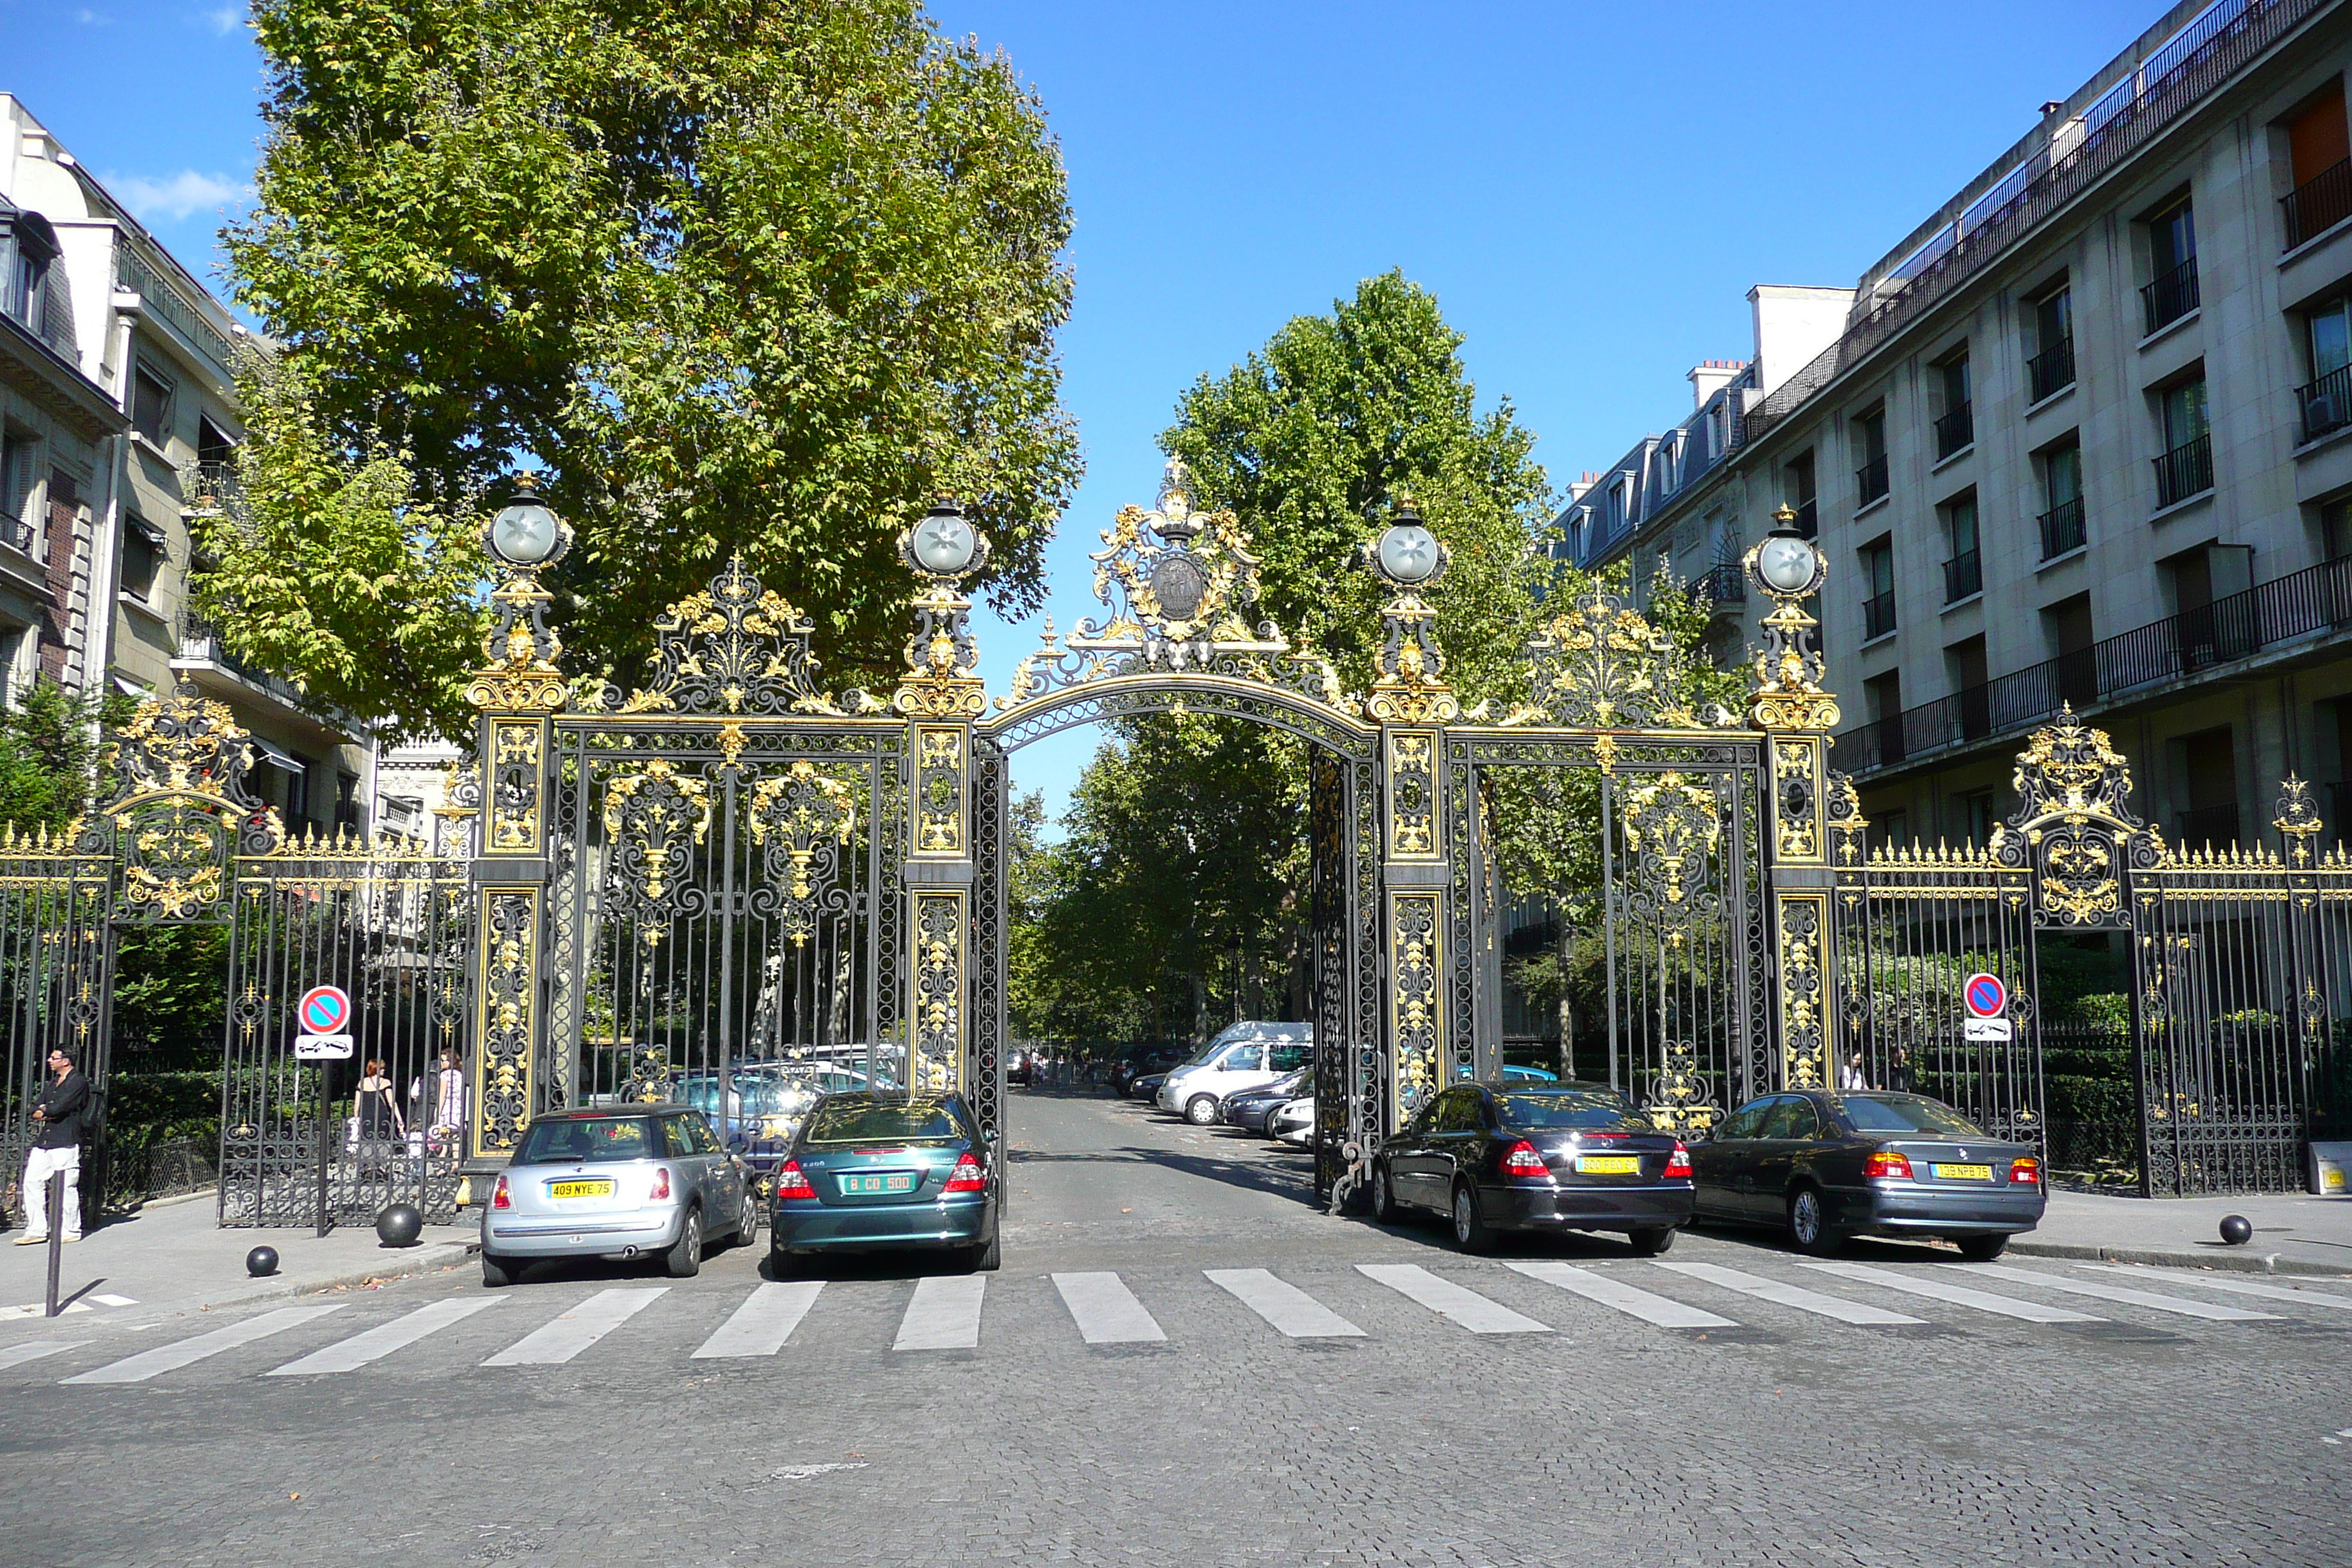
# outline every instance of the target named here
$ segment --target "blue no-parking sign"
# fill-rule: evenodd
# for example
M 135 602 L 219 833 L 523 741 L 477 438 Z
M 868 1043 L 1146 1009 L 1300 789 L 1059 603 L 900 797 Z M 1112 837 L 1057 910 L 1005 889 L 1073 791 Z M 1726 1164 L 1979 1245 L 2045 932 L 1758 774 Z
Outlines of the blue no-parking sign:
M 1979 1018 L 1992 1018 L 2005 1014 L 2008 1002 L 2006 987 L 2000 978 L 1990 973 L 1979 973 L 1968 976 L 1964 987 L 1964 1002 L 1970 1015 Z

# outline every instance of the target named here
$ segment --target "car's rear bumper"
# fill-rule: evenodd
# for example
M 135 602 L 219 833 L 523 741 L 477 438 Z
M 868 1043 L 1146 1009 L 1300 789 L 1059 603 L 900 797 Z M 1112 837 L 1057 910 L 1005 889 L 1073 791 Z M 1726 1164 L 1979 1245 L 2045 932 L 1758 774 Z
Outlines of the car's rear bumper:
M 2047 1200 L 2039 1186 L 2014 1193 L 1999 1189 L 1946 1190 L 1891 1185 L 1882 1188 L 1845 1191 L 1832 1208 L 1832 1223 L 1848 1234 L 1865 1236 L 1948 1235 L 2024 1232 L 2035 1229 L 2043 1215 Z
M 1482 1191 L 1482 1213 L 1490 1227 L 1528 1230 L 1584 1229 L 1629 1230 L 1675 1226 L 1688 1223 L 1693 1214 L 1693 1188 L 1686 1183 L 1669 1185 L 1607 1187 L 1527 1187 L 1486 1188 Z
M 996 1202 L 991 1197 L 974 1201 L 931 1201 L 919 1204 L 831 1206 L 804 1201 L 775 1205 L 772 1211 L 771 1241 L 776 1249 L 801 1252 L 873 1248 L 971 1247 L 983 1243 L 994 1232 Z
M 667 1205 L 664 1209 L 576 1215 L 500 1215 L 495 1211 L 485 1211 L 481 1241 L 485 1251 L 501 1258 L 605 1258 L 667 1250 L 677 1242 L 684 1210 Z

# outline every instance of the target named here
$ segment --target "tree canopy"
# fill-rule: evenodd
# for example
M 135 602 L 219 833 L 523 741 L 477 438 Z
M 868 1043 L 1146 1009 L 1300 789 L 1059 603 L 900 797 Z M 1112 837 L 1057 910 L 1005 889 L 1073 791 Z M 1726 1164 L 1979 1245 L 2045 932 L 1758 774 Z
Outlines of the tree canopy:
M 450 729 L 459 714 L 450 671 L 425 651 L 478 622 L 478 586 L 458 581 L 456 520 L 519 458 L 535 461 L 580 542 L 552 575 L 573 652 L 593 670 L 631 666 L 658 608 L 697 588 L 735 551 L 816 621 L 819 650 L 844 677 L 892 664 L 910 588 L 891 545 L 937 490 L 961 496 L 994 542 L 988 585 L 1009 612 L 1030 609 L 1040 591 L 1041 550 L 1080 469 L 1053 345 L 1071 298 L 1064 172 L 1041 105 L 1003 57 L 940 38 L 916 0 L 752 7 L 689 0 L 272 0 L 255 14 L 269 76 L 256 210 L 225 234 L 237 297 L 277 341 L 279 369 L 248 368 L 248 471 L 303 474 L 303 482 L 259 483 L 217 528 L 219 563 L 199 588 L 229 640 L 356 711 L 389 715 L 406 732 Z M 360 558 L 348 571 L 289 570 L 325 551 Z

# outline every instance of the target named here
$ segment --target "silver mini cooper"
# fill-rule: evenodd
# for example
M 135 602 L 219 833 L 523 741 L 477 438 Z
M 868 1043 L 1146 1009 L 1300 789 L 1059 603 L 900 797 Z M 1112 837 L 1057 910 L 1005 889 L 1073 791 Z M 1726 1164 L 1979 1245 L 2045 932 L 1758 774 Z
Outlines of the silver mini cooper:
M 671 1102 L 567 1110 L 531 1121 L 507 1169 L 499 1174 L 482 1215 L 482 1268 L 486 1287 L 506 1286 L 530 1262 L 562 1258 L 632 1258 L 659 1255 L 672 1278 L 696 1275 L 709 1238 L 746 1246 L 756 1240 L 761 1208 L 753 1173 L 740 1158 L 727 1152 L 702 1111 Z

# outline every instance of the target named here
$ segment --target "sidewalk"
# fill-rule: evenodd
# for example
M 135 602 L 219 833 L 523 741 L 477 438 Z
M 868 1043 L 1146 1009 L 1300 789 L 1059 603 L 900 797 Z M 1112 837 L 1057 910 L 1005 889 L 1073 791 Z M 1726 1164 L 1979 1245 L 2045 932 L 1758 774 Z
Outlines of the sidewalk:
M 2155 1200 L 2055 1191 L 2049 1192 L 2046 1215 L 2038 1230 L 2011 1241 L 2012 1253 L 2217 1268 L 2259 1272 L 2352 1275 L 2352 1197 L 2321 1197 L 2300 1194 Z M 2219 1221 L 2231 1213 L 2245 1216 L 2254 1227 L 2254 1237 L 2242 1247 L 2225 1246 L 2219 1237 Z
M 219 1229 L 213 1194 L 208 1192 L 188 1199 L 152 1202 L 134 1214 L 119 1216 L 63 1249 L 59 1297 L 75 1299 L 75 1310 L 54 1321 L 88 1329 L 107 1319 L 152 1321 L 156 1316 L 276 1296 L 290 1296 L 443 1268 L 463 1260 L 476 1226 L 428 1226 L 419 1246 L 400 1250 L 383 1247 L 371 1226 L 341 1226 L 321 1239 L 310 1229 Z M 47 1247 L 14 1246 L 22 1230 L 0 1231 L 0 1337 L 40 1322 L 47 1285 Z M 243 1262 L 250 1247 L 265 1244 L 277 1247 L 281 1260 L 278 1273 L 262 1279 L 249 1277 Z

